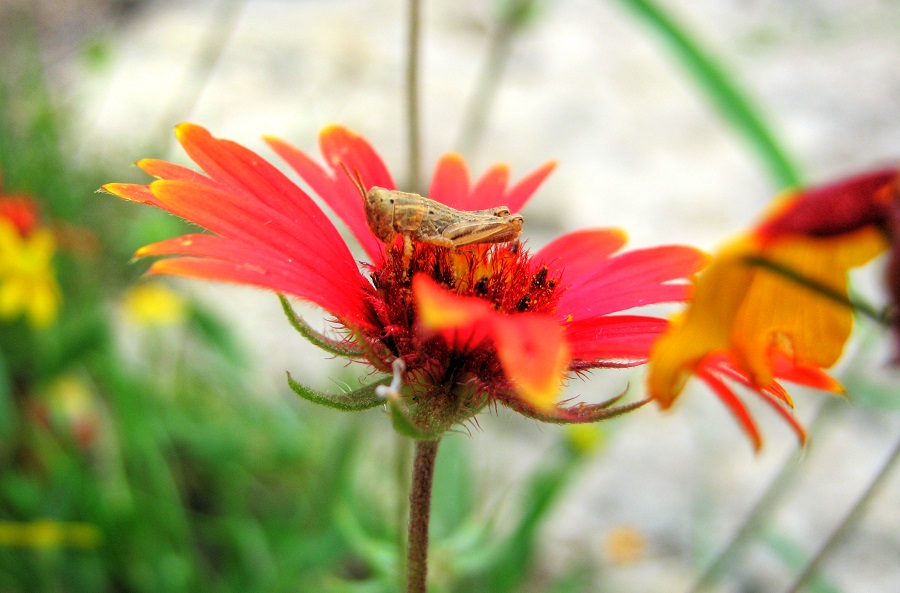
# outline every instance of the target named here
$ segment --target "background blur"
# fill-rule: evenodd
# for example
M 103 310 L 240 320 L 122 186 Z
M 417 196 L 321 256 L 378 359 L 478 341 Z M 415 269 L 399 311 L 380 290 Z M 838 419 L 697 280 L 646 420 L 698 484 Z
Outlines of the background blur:
M 173 125 L 193 121 L 273 159 L 259 138 L 271 133 L 315 154 L 318 129 L 342 122 L 370 140 L 400 180 L 407 173 L 404 78 L 406 2 L 347 0 L 0 0 L 0 167 L 3 191 L 34 196 L 47 223 L 66 230 L 55 261 L 64 302 L 57 323 L 46 331 L 0 322 L 0 402 L 0 591 L 392 591 L 409 453 L 378 410 L 349 417 L 295 400 L 284 381 L 284 371 L 329 391 L 360 377 L 293 334 L 274 295 L 246 288 L 167 280 L 134 294 L 147 263 L 128 263 L 136 247 L 183 232 L 186 226 L 170 217 L 93 192 L 104 182 L 146 180 L 130 163 L 151 156 L 188 164 L 174 144 Z M 434 574 L 438 591 L 685 591 L 749 516 L 754 532 L 711 591 L 782 591 L 838 524 L 878 471 L 900 432 L 900 374 L 887 366 L 892 352 L 880 329 L 862 320 L 838 374 L 848 387 L 850 403 L 795 389 L 797 415 L 814 434 L 802 452 L 789 429 L 765 409 L 758 409 L 767 445 L 757 456 L 718 400 L 697 386 L 665 415 L 652 406 L 584 433 L 534 423 L 501 410 L 442 444 L 436 504 Z M 516 178 L 551 158 L 560 166 L 524 211 L 527 238 L 536 247 L 563 231 L 592 226 L 622 226 L 637 246 L 678 242 L 709 249 L 751 222 L 782 187 L 669 44 L 630 0 L 566 0 L 539 2 L 509 18 L 511 2 L 423 2 L 421 89 L 425 171 L 447 150 L 462 150 L 476 174 L 497 160 L 510 163 Z M 820 182 L 900 159 L 900 3 L 893 0 L 670 0 L 659 3 L 746 93 L 806 181 Z M 900 590 L 900 473 L 892 473 L 809 590 L 847 593 Z M 566 395 L 596 402 L 642 382 L 639 371 L 573 380 Z M 881 260 L 858 274 L 857 290 L 881 307 Z M 764 513 L 751 511 L 779 474 L 780 486 Z M 306 320 L 322 327 L 321 313 L 299 306 Z

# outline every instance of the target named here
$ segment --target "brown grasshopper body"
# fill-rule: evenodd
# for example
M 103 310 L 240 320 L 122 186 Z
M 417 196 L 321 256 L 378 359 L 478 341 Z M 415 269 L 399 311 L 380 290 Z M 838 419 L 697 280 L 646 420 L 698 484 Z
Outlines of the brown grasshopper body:
M 365 195 L 365 210 L 368 223 L 374 234 L 387 244 L 398 235 L 404 236 L 404 254 L 411 255 L 413 241 L 449 248 L 482 243 L 502 243 L 515 240 L 520 233 L 524 220 L 520 214 L 511 214 L 508 208 L 504 206 L 479 211 L 461 211 L 416 194 L 384 189 L 379 187 L 372 187 Z

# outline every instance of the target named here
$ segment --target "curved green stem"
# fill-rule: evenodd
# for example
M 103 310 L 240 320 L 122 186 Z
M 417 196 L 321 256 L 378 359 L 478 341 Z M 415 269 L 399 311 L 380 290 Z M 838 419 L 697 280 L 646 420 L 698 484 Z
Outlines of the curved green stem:
M 672 48 L 687 70 L 693 74 L 700 87 L 718 110 L 752 145 L 768 170 L 773 181 L 781 187 L 796 187 L 800 185 L 801 177 L 795 165 L 777 141 L 773 133 L 765 123 L 757 108 L 751 101 L 748 96 L 700 44 L 668 14 L 650 0 L 618 0 L 650 24 Z
M 410 494 L 410 510 L 407 564 L 407 593 L 426 593 L 427 562 L 428 556 L 428 531 L 430 520 L 431 493 L 437 452 L 440 441 L 436 439 L 417 441 L 416 443 L 413 473 Z

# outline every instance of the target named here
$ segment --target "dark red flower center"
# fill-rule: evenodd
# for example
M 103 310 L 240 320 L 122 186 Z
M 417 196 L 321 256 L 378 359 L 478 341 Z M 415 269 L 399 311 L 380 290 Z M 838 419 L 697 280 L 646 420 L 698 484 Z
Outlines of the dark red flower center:
M 564 289 L 560 285 L 559 276 L 531 259 L 526 249 L 518 242 L 488 245 L 473 245 L 455 249 L 449 249 L 422 243 L 413 243 L 413 251 L 408 260 L 404 259 L 402 238 L 388 247 L 384 263 L 370 267 L 370 274 L 375 290 L 372 302 L 380 328 L 364 336 L 385 371 L 395 357 L 403 358 L 409 371 L 421 375 L 433 384 L 442 384 L 452 380 L 478 380 L 482 391 L 490 391 L 491 386 L 502 389 L 509 389 L 492 344 L 487 339 L 477 343 L 464 342 L 451 345 L 443 338 L 416 328 L 417 309 L 412 289 L 412 278 L 423 273 L 449 291 L 460 296 L 483 299 L 499 312 L 510 314 L 533 312 L 552 314 Z

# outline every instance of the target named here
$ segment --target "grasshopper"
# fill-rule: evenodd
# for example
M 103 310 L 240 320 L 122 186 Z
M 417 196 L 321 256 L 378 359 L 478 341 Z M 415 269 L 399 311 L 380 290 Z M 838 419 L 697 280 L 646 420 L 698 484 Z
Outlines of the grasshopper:
M 511 214 L 509 208 L 504 206 L 484 210 L 470 211 L 460 211 L 420 195 L 374 187 L 363 195 L 367 221 L 374 234 L 387 244 L 398 235 L 403 235 L 405 259 L 411 256 L 413 241 L 449 248 L 482 243 L 502 243 L 515 240 L 521 231 L 524 220 L 520 214 Z

